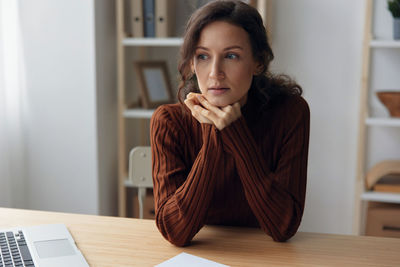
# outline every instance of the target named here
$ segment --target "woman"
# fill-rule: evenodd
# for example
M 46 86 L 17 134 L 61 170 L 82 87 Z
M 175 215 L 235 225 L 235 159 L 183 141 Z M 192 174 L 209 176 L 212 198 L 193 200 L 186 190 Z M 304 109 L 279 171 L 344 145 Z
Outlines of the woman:
M 260 227 L 276 241 L 285 241 L 295 234 L 299 226 L 303 212 L 305 199 L 309 130 L 309 111 L 307 103 L 301 96 L 302 88 L 284 75 L 275 76 L 268 72 L 268 67 L 273 58 L 261 17 L 255 9 L 239 1 L 214 1 L 194 12 L 187 25 L 180 56 L 179 69 L 181 80 L 179 91 L 180 103 L 160 106 L 155 112 L 151 121 L 151 139 L 153 163 L 153 179 L 157 227 L 166 239 L 177 246 L 187 245 L 204 224 L 209 224 Z

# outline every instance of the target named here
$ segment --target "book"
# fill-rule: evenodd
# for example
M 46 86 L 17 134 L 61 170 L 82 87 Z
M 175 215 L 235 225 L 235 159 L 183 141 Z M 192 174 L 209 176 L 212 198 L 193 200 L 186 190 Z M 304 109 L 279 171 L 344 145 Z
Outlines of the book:
M 155 0 L 155 36 L 160 38 L 164 38 L 174 36 L 175 21 L 175 17 L 173 13 L 175 9 L 176 5 L 176 1 L 174 0 Z
M 155 0 L 143 0 L 143 6 L 144 26 L 144 37 L 155 37 Z
M 132 36 L 135 37 L 144 37 L 144 31 L 143 33 L 144 28 L 143 19 L 143 0 L 130 0 L 130 17 Z

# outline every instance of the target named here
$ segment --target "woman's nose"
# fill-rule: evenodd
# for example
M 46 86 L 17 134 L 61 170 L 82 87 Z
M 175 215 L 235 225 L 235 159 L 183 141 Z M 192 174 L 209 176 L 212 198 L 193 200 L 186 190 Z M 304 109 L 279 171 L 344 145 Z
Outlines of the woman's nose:
M 225 77 L 225 75 L 222 67 L 221 64 L 220 60 L 217 59 L 212 62 L 210 73 L 210 78 L 220 79 Z

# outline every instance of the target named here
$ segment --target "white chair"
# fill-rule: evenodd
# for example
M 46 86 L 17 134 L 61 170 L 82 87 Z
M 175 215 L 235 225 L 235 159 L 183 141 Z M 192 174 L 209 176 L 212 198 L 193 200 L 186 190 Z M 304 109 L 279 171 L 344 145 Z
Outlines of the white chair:
M 139 146 L 134 148 L 130 151 L 129 160 L 129 175 L 128 179 L 125 183 L 125 186 L 138 188 L 139 215 L 139 219 L 143 219 L 143 206 L 144 200 L 146 196 L 146 188 L 153 188 L 152 177 L 151 152 L 150 146 Z

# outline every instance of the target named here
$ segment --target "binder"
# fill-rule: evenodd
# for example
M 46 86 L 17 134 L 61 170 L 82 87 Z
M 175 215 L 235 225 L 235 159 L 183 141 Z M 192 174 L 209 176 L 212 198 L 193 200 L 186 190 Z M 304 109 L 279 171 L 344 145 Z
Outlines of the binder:
M 130 18 L 131 24 L 131 28 L 133 37 L 144 37 L 144 31 L 143 33 L 144 28 L 143 23 L 143 9 L 142 0 L 130 0 L 130 7 L 131 13 L 130 11 L 131 16 Z
M 174 36 L 175 22 L 175 16 L 173 13 L 175 9 L 176 5 L 176 1 L 174 0 L 155 0 L 155 31 L 156 37 L 163 38 Z
M 144 36 L 147 37 L 155 37 L 155 0 L 143 0 L 143 6 L 144 26 Z

